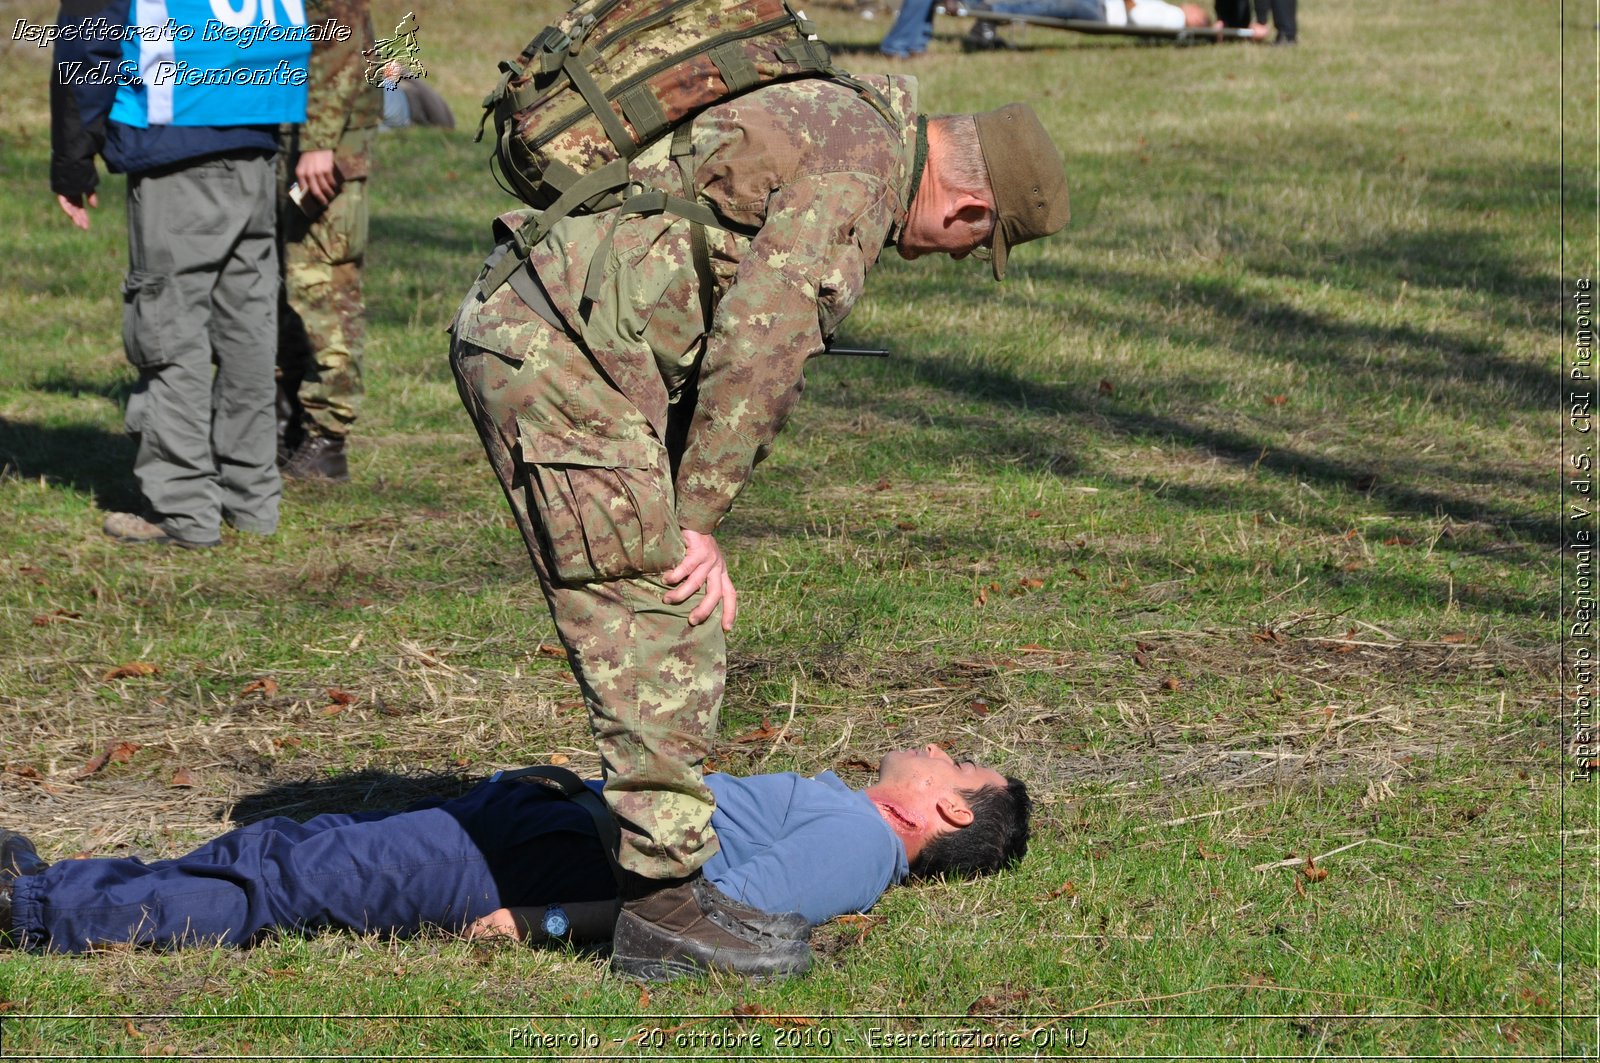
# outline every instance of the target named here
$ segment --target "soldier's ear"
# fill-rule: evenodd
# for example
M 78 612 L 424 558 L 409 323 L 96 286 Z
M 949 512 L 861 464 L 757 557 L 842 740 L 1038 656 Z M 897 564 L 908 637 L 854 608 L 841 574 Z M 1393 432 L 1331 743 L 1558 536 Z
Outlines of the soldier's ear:
M 961 222 L 976 230 L 986 228 L 994 210 L 987 201 L 980 197 L 969 193 L 962 193 L 954 196 L 946 203 L 945 218 L 947 227 L 956 222 Z

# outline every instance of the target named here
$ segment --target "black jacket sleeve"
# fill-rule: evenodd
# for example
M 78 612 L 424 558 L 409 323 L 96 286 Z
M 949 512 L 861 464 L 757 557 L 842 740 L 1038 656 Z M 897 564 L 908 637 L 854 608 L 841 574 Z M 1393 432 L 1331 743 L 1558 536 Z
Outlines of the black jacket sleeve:
M 81 197 L 96 189 L 99 179 L 94 159 L 105 143 L 107 118 L 115 86 L 101 83 L 67 84 L 64 78 L 69 75 L 80 81 L 106 82 L 117 67 L 105 45 L 79 39 L 57 40 L 51 70 L 50 98 L 51 112 L 51 155 L 50 178 L 53 193 Z M 57 18 L 57 25 L 75 24 L 95 15 L 109 16 L 114 23 L 125 20 L 126 2 L 107 4 L 105 0 L 62 0 Z

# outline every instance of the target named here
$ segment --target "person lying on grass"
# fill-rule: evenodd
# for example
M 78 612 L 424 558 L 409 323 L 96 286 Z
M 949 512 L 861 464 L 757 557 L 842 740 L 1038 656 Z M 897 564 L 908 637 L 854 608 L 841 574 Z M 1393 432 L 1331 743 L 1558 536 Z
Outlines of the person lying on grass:
M 321 815 L 303 824 L 281 816 L 236 829 L 177 859 L 144 863 L 135 858 L 95 858 L 46 864 L 23 835 L 0 830 L 0 940 L 19 947 L 69 953 L 125 942 L 163 947 L 251 943 L 278 931 L 305 932 L 330 928 L 410 934 L 428 925 L 471 934 L 506 933 L 529 939 L 604 940 L 616 919 L 616 884 L 593 821 L 583 807 L 548 788 L 491 777 L 458 798 L 404 811 Z M 884 755 L 875 784 L 856 792 L 832 774 L 709 775 L 721 848 L 706 865 L 707 885 L 749 908 L 746 924 L 726 927 L 734 936 L 762 935 L 804 950 L 811 926 L 872 906 L 887 887 L 911 877 L 988 874 L 1018 862 L 1026 853 L 1031 802 L 1023 782 L 931 745 Z

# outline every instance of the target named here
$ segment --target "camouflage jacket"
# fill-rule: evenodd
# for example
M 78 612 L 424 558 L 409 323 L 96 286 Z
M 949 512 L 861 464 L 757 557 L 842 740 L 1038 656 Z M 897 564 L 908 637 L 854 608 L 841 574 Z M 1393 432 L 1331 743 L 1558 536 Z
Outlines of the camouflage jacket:
M 312 0 L 307 5 L 308 19 L 313 22 L 331 21 L 352 31 L 347 40 L 316 41 L 310 59 L 310 77 L 306 121 L 298 130 L 298 151 L 334 150 L 336 167 L 345 179 L 358 179 L 368 176 L 371 145 L 382 116 L 382 90 L 367 80 L 364 52 L 374 46 L 375 34 L 368 0 Z
M 694 531 L 714 532 L 786 421 L 803 387 L 803 363 L 821 350 L 862 292 L 865 275 L 905 222 L 916 130 L 916 82 L 909 77 L 863 78 L 888 98 L 899 128 L 894 128 L 853 89 L 813 78 L 765 87 L 706 111 L 694 121 L 693 186 L 697 199 L 754 236 L 706 228 L 715 287 L 708 332 L 691 251 L 691 224 L 670 214 L 614 217 L 614 212 L 565 219 L 535 248 L 529 260 L 557 311 L 569 322 L 611 378 L 673 451 L 679 524 Z M 684 182 L 667 137 L 640 156 L 632 167 L 636 179 L 681 195 Z M 614 223 L 614 243 L 598 296 L 585 317 L 578 306 L 592 259 Z M 514 226 L 526 215 L 515 213 L 501 220 Z

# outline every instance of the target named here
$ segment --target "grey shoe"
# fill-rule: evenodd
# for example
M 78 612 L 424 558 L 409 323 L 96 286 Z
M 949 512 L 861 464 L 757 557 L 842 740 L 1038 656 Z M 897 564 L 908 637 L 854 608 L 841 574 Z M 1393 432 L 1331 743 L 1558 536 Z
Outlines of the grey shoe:
M 219 545 L 220 539 L 205 541 L 192 541 L 173 536 L 159 526 L 136 514 L 130 513 L 113 513 L 108 515 L 103 524 L 103 533 L 116 542 L 129 545 L 169 545 L 189 549 L 206 549 Z
M 753 978 L 774 979 L 805 973 L 813 959 L 810 947 L 802 941 L 787 940 L 746 929 L 728 911 L 719 911 L 717 901 L 720 891 L 702 889 L 703 878 L 696 876 L 623 903 L 613 935 L 612 968 L 622 974 L 649 981 L 665 980 L 714 970 Z

